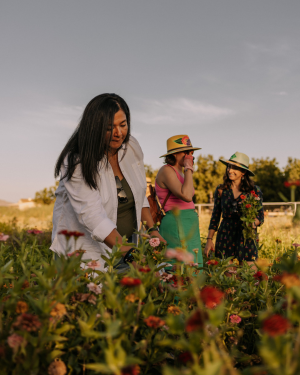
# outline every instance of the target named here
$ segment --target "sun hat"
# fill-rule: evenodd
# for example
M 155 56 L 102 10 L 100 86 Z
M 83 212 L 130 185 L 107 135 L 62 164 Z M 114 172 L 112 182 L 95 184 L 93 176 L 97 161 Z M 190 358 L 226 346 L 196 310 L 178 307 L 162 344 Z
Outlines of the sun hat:
M 159 157 L 164 157 L 168 155 L 184 151 L 200 150 L 202 148 L 193 147 L 191 143 L 190 139 L 188 135 L 184 134 L 185 135 L 177 135 L 173 136 L 168 139 L 167 140 L 167 153 Z
M 251 176 L 252 176 L 256 175 L 250 170 L 249 169 L 249 158 L 246 154 L 239 152 L 235 152 L 230 158 L 229 160 L 221 159 L 218 160 L 222 162 L 222 163 L 226 165 L 230 164 L 238 166 L 240 168 L 247 170 Z

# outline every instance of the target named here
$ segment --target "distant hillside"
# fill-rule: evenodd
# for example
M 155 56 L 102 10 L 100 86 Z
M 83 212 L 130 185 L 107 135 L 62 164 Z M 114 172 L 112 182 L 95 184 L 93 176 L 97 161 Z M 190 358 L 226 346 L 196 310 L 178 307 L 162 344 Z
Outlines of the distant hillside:
M 11 202 L 3 201 L 5 200 L 0 200 L 0 206 L 8 206 L 12 204 Z

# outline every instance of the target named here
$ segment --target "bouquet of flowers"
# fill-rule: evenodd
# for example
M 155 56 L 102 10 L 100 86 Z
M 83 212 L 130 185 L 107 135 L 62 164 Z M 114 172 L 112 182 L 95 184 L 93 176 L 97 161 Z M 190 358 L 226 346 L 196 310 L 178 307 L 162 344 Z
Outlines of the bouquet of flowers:
M 259 197 L 253 189 L 249 194 L 239 196 L 242 200 L 241 206 L 241 210 L 242 214 L 240 219 L 243 223 L 243 229 L 244 243 L 249 239 L 254 240 L 254 245 L 257 236 L 256 229 L 253 224 L 258 215 L 259 210 L 262 208 L 262 205 Z

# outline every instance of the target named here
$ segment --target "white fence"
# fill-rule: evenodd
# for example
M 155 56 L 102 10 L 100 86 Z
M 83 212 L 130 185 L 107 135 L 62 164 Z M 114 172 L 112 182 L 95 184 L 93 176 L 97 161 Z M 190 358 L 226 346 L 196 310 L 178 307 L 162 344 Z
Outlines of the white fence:
M 269 217 L 270 216 L 280 216 L 287 215 L 294 216 L 296 211 L 297 204 L 300 205 L 300 202 L 263 202 L 263 204 L 265 212 L 268 212 Z M 214 204 L 212 203 L 205 203 L 201 204 L 195 204 L 197 210 L 199 215 L 203 212 L 207 211 L 211 212 L 213 208 Z M 268 206 L 270 206 L 270 209 L 267 209 Z

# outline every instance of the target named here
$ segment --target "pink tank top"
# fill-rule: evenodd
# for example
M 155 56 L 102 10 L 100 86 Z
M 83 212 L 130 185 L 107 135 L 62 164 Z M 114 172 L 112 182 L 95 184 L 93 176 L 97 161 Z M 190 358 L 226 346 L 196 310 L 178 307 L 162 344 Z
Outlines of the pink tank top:
M 195 207 L 194 202 L 186 202 L 176 197 L 175 195 L 171 193 L 171 194 L 167 201 L 165 205 L 164 210 L 166 212 L 170 210 L 175 207 L 181 210 L 191 209 L 195 209 Z M 160 188 L 155 180 L 155 188 L 157 196 L 161 204 L 162 205 L 169 191 L 167 188 Z M 167 165 L 169 166 L 175 171 L 177 176 L 179 180 L 182 184 L 184 183 L 184 179 L 171 165 Z

